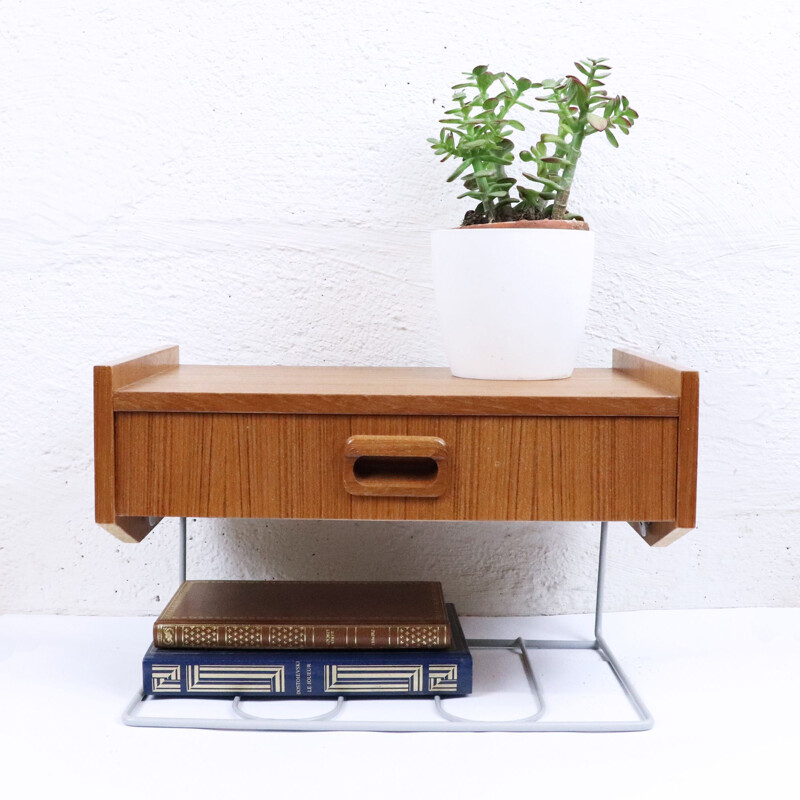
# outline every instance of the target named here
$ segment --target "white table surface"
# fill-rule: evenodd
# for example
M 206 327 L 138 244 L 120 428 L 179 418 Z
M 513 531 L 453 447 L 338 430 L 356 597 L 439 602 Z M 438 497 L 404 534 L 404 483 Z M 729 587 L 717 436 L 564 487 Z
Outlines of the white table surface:
M 800 609 L 732 609 L 605 614 L 604 635 L 657 721 L 649 732 L 602 734 L 552 733 L 287 733 L 133 728 L 122 725 L 119 715 L 140 684 L 141 659 L 151 635 L 152 619 L 9 615 L 0 617 L 0 680 L 5 691 L 0 712 L 0 796 L 14 799 L 43 796 L 212 798 L 232 796 L 351 797 L 510 797 L 512 793 L 553 797 L 737 797 L 792 798 L 800 796 L 800 770 L 797 765 L 800 728 Z M 555 709 L 574 718 L 586 710 L 617 713 L 614 694 L 606 694 L 605 667 L 583 652 L 577 661 L 541 660 L 544 688 Z M 591 616 L 563 616 L 546 618 L 462 619 L 469 637 L 581 638 L 591 636 Z M 527 698 L 512 687 L 496 695 L 486 691 L 506 665 L 502 652 L 476 664 L 476 691 L 468 711 L 490 717 L 524 710 Z

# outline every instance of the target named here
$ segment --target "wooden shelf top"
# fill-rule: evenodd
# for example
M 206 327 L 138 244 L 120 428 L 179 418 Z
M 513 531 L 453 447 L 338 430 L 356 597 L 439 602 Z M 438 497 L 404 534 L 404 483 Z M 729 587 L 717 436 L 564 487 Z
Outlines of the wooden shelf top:
M 569 379 L 545 381 L 487 381 L 456 378 L 445 368 L 219 366 L 165 365 L 160 371 L 114 389 L 113 404 L 114 411 L 148 411 L 242 413 L 342 414 L 570 416 L 679 416 L 680 394 L 673 386 L 648 381 L 648 375 L 634 375 L 622 369 L 577 369 Z

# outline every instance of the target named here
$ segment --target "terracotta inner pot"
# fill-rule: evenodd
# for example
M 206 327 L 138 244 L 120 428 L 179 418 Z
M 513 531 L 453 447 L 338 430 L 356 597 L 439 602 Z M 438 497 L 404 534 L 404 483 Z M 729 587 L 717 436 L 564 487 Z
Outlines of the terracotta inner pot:
M 555 220 L 545 219 L 543 220 L 526 220 L 512 221 L 489 223 L 465 226 L 460 226 L 459 230 L 481 229 L 522 228 L 552 229 L 589 230 L 589 226 L 585 221 L 575 220 Z

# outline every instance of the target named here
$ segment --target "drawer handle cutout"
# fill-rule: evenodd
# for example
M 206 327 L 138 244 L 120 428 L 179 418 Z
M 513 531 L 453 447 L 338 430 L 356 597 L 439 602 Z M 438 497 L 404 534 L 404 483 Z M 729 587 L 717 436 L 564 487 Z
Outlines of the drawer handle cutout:
M 345 444 L 344 453 L 343 476 L 345 488 L 350 494 L 364 496 L 423 497 L 437 497 L 443 494 L 449 484 L 449 468 L 446 443 L 438 437 L 416 436 L 379 436 L 357 435 L 349 438 Z
M 397 479 L 413 481 L 428 482 L 435 479 L 438 473 L 438 465 L 435 459 L 427 457 L 359 456 L 353 466 L 353 472 L 357 480 L 361 483 L 376 482 Z

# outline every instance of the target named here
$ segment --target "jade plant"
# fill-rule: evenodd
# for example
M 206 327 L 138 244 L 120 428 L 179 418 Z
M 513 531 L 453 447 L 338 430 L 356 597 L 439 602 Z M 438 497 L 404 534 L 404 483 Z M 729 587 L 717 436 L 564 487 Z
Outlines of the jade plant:
M 475 67 L 462 83 L 453 86 L 455 107 L 446 111 L 439 137 L 428 139 L 434 152 L 445 161 L 452 158 L 462 161 L 446 181 L 462 180 L 465 190 L 458 198 L 467 197 L 478 201 L 476 206 L 465 214 L 463 226 L 503 221 L 553 219 L 583 219 L 567 207 L 578 161 L 586 138 L 597 133 L 604 133 L 609 144 L 618 147 L 615 129 L 627 136 L 638 115 L 624 96 L 611 97 L 602 86 L 611 69 L 603 58 L 574 62 L 582 78 L 570 75 L 558 80 L 545 80 L 537 83 L 505 73 L 491 73 L 486 65 Z M 556 115 L 558 123 L 556 133 L 543 133 L 535 144 L 519 152 L 519 159 L 531 166 L 521 176 L 531 183 L 524 185 L 506 172 L 514 160 L 513 132 L 525 132 L 524 124 L 508 115 L 516 107 L 533 110 L 522 98 L 530 89 L 544 89 L 546 93 L 534 99 L 552 106 L 539 111 Z M 518 199 L 510 194 L 516 185 Z

